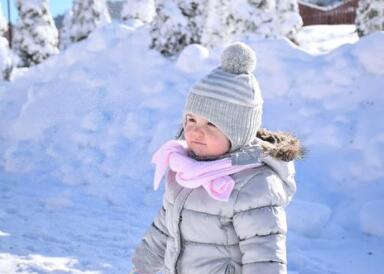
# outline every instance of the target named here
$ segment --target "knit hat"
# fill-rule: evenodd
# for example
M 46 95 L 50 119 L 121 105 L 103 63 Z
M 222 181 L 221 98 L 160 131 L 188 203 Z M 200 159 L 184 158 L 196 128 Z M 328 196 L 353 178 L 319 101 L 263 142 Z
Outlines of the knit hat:
M 185 122 L 185 116 L 189 113 L 201 116 L 208 120 L 221 130 L 231 142 L 231 152 L 250 143 L 255 139 L 257 131 L 261 124 L 263 100 L 257 80 L 253 74 L 256 64 L 256 56 L 254 51 L 248 46 L 240 42 L 231 45 L 224 50 L 221 56 L 221 64 L 200 80 L 197 84 L 193 86 L 188 96 L 183 115 Z

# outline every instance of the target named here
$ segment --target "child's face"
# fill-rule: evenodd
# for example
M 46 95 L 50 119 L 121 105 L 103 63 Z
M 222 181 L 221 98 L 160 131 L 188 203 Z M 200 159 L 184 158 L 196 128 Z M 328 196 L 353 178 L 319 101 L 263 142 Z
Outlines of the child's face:
M 188 147 L 192 152 L 198 156 L 218 156 L 223 154 L 229 151 L 230 147 L 230 142 L 226 136 L 214 125 L 207 120 L 200 116 L 192 114 L 187 114 L 185 123 L 184 128 L 184 134 Z

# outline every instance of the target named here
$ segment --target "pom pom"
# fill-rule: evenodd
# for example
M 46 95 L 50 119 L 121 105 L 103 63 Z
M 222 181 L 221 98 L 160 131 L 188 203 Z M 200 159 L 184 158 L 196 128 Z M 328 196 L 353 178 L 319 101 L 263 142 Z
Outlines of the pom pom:
M 243 43 L 237 42 L 227 47 L 223 52 L 221 56 L 221 67 L 224 71 L 235 74 L 252 73 L 256 66 L 256 56 L 254 51 L 250 47 Z

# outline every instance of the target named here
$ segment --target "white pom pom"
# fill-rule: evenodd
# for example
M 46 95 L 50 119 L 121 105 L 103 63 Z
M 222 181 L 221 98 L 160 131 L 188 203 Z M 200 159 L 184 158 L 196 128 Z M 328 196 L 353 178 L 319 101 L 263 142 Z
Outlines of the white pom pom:
M 256 56 L 254 51 L 250 47 L 243 43 L 237 42 L 227 47 L 223 52 L 221 56 L 221 68 L 227 72 L 235 74 L 252 73 L 256 66 Z

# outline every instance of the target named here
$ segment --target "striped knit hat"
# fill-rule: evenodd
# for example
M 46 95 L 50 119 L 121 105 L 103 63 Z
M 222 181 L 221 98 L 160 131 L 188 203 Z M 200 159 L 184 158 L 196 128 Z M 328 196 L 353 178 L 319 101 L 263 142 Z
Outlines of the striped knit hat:
M 257 80 L 253 74 L 256 64 L 256 57 L 254 51 L 249 47 L 243 43 L 238 42 L 231 45 L 224 50 L 221 56 L 221 62 L 220 66 L 212 71 L 197 83 L 191 90 L 188 96 L 183 116 L 185 122 L 185 116 L 189 113 L 198 115 L 203 117 L 215 125 L 227 136 L 231 143 L 231 152 L 239 148 L 252 142 L 256 136 L 256 132 L 260 128 L 262 115 L 262 109 L 263 101 Z

